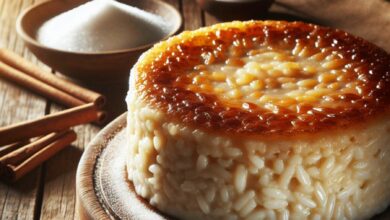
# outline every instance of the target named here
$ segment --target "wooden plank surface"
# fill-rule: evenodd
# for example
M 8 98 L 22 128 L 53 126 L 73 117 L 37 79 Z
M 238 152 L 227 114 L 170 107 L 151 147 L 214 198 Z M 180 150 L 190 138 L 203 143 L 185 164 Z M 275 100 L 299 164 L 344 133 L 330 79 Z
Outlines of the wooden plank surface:
M 36 211 L 39 204 L 38 198 L 40 193 L 41 175 L 41 169 L 39 168 L 26 176 L 16 183 L 10 184 L 0 182 L 0 219 L 31 219 L 36 215 Z M 40 117 L 45 114 L 46 100 L 28 92 L 10 83 L 0 79 L 0 126 L 6 125 L 25 120 Z M 0 46 L 8 48 L 24 56 L 31 61 L 36 62 L 24 47 L 21 41 L 15 32 L 15 21 L 16 17 L 22 9 L 34 3 L 34 0 L 24 0 L 14 1 L 0 0 Z
M 99 128 L 93 125 L 85 125 L 75 128 L 79 138 L 72 146 L 67 148 L 51 159 L 42 166 L 31 173 L 19 181 L 11 184 L 0 183 L 0 219 L 73 219 L 75 211 L 75 175 L 78 161 L 81 156 L 83 147 L 94 137 L 99 130 Z M 36 118 L 62 109 L 61 107 L 55 106 L 46 100 L 12 84 L 0 79 L 0 125 L 5 125 L 28 119 Z M 38 62 L 27 50 L 15 32 L 15 21 L 17 16 L 21 10 L 39 1 L 36 0 L 18 0 L 14 1 L 0 0 L 0 46 L 8 48 L 22 55 L 26 58 L 36 63 L 43 68 L 49 71 L 49 68 Z
M 183 26 L 184 30 L 193 30 L 203 26 L 202 20 L 202 11 L 196 2 L 191 0 L 183 0 L 182 9 L 183 22 Z
M 75 213 L 75 203 L 76 197 L 75 190 L 75 179 L 78 162 L 82 154 L 84 148 L 97 133 L 99 131 L 99 127 L 90 124 L 88 125 L 77 126 L 75 129 L 78 137 L 76 142 L 52 158 L 44 164 L 43 171 L 44 181 L 41 214 L 41 219 L 74 219 Z M 51 113 L 59 111 L 61 108 L 55 105 L 51 105 L 50 112 Z

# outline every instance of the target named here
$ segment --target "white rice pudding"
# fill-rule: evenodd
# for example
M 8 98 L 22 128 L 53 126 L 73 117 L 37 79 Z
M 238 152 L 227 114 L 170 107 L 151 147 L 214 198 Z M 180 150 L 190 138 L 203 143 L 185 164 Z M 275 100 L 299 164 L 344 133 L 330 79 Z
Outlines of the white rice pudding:
M 162 212 L 181 219 L 367 219 L 386 209 L 390 200 L 390 162 L 389 158 L 390 129 L 389 106 L 390 56 L 380 49 L 363 40 L 340 31 L 302 23 L 274 22 L 255 22 L 251 21 L 220 24 L 191 32 L 185 32 L 155 46 L 143 55 L 132 70 L 130 78 L 130 87 L 126 101 L 128 105 L 128 148 L 127 171 L 137 193 Z

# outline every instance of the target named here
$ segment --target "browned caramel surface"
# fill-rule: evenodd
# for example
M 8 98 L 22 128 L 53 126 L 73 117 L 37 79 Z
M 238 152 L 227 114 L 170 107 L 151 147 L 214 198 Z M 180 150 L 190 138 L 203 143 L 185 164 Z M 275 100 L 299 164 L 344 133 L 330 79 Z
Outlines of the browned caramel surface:
M 326 128 L 344 126 L 358 122 L 388 110 L 390 94 L 390 55 L 373 44 L 342 31 L 298 22 L 276 22 L 272 21 L 260 22 L 237 22 L 221 24 L 191 32 L 185 32 L 157 45 L 145 54 L 135 67 L 136 77 L 136 88 L 146 102 L 161 110 L 174 119 L 206 129 L 243 134 L 288 134 L 319 131 Z M 229 91 L 217 90 L 208 67 L 212 65 L 221 67 L 226 66 L 240 67 L 245 64 L 244 60 L 261 52 L 285 51 L 281 54 L 288 63 L 283 65 L 285 74 L 270 74 L 275 72 L 272 65 L 267 69 L 268 73 L 267 77 L 251 76 L 252 81 L 261 80 L 261 86 L 253 86 L 257 91 L 248 92 L 248 97 L 226 96 Z M 310 72 L 309 67 L 295 68 L 294 63 L 298 59 L 309 60 L 316 70 L 321 67 L 322 74 Z M 301 85 L 304 94 L 287 96 L 287 86 Z M 202 74 L 206 77 L 200 85 L 197 76 Z M 233 84 L 232 89 L 237 88 Z

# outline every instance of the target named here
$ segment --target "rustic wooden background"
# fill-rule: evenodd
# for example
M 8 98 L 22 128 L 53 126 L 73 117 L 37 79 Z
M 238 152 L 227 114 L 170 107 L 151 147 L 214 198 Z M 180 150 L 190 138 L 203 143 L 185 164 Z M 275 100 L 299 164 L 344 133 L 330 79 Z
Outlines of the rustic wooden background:
M 75 213 L 75 175 L 78 162 L 84 148 L 101 128 L 93 125 L 83 125 L 75 128 L 78 135 L 77 141 L 41 166 L 17 182 L 12 184 L 0 183 L 0 219 L 74 219 Z M 271 19 L 304 20 L 314 21 L 321 24 L 342 28 L 376 43 L 389 51 L 390 47 L 388 40 L 390 36 L 390 2 L 385 0 L 355 0 L 333 1 L 287 0 L 281 0 L 270 9 L 275 13 L 269 16 Z M 29 119 L 37 118 L 59 110 L 61 107 L 43 98 L 29 92 L 0 78 L 0 126 L 7 125 Z M 22 55 L 27 59 L 50 71 L 48 67 L 40 63 L 24 46 L 21 40 L 17 35 L 15 29 L 15 21 L 19 13 L 27 7 L 42 0 L 0 0 L 0 47 L 8 48 Z M 184 20 L 183 29 L 189 30 L 219 22 L 215 18 L 202 11 L 194 0 L 165 0 L 181 12 Z M 289 15 L 284 14 L 287 11 Z

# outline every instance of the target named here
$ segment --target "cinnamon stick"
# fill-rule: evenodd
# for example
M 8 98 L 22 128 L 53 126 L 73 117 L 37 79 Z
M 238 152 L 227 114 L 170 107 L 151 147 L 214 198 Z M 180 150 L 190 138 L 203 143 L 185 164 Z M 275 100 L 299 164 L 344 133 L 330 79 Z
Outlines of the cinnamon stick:
M 2 127 L 0 129 L 0 145 L 4 145 L 12 143 L 16 141 L 26 139 L 43 135 L 47 134 L 51 132 L 59 131 L 67 129 L 73 126 L 87 123 L 96 121 L 99 122 L 103 121 L 105 118 L 105 113 L 101 111 L 92 103 L 87 104 L 62 111 L 51 114 L 38 119 L 23 122 L 8 126 Z
M 41 149 L 26 160 L 20 164 L 16 166 L 7 164 L 5 167 L 5 177 L 9 180 L 14 181 L 20 178 L 50 158 L 70 144 L 75 140 L 76 140 L 77 136 L 75 132 L 69 129 L 68 131 L 59 136 L 46 146 Z
M 85 102 L 70 95 L 60 90 L 46 84 L 16 69 L 15 69 L 0 61 L 0 76 L 12 81 L 19 85 L 27 88 L 33 91 L 50 99 L 66 106 L 72 107 L 81 105 L 86 103 Z
M 18 142 L 8 145 L 1 147 L 0 148 L 0 158 L 9 153 L 16 150 L 17 149 L 18 149 L 23 146 L 29 143 L 30 143 L 27 139 L 26 141 L 22 141 Z
M 49 134 L 35 141 L 5 155 L 0 158 L 0 164 L 3 165 L 13 165 L 15 166 L 19 164 L 46 146 L 50 143 L 62 136 L 69 131 L 61 131 L 63 132 L 53 133 Z
M 14 68 L 19 70 L 24 73 L 58 89 L 67 93 L 87 103 L 94 102 L 98 107 L 102 107 L 105 103 L 106 100 L 104 96 L 100 94 L 90 90 L 86 89 L 68 81 L 64 79 L 57 77 L 52 74 L 42 70 L 34 64 L 26 60 L 17 54 L 11 51 L 4 48 L 0 48 L 0 61 L 1 61 Z

